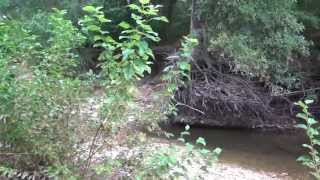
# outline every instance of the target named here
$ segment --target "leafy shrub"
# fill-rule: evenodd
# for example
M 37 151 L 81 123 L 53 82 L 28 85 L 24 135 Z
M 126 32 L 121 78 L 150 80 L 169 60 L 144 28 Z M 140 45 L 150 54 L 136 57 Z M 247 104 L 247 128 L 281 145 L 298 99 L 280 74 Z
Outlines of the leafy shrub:
M 199 137 L 196 141 L 196 146 L 186 141 L 185 137 L 189 135 L 190 126 L 187 125 L 184 132 L 182 132 L 177 140 L 183 143 L 183 148 L 176 145 L 171 145 L 167 147 L 157 150 L 145 158 L 145 159 L 142 163 L 141 171 L 139 175 L 138 173 L 137 179 L 145 179 L 149 178 L 160 179 L 177 179 L 181 178 L 186 179 L 203 179 L 203 175 L 217 160 L 222 151 L 219 147 L 213 150 L 205 149 L 206 143 L 205 138 Z
M 221 48 L 230 56 L 234 58 L 234 70 L 243 72 L 250 77 L 260 77 L 264 82 L 285 85 L 290 88 L 298 85 L 299 80 L 296 73 L 295 62 L 300 57 L 308 54 L 308 46 L 311 44 L 303 37 L 304 25 L 299 22 L 295 12 L 297 1 L 275 0 L 264 1 L 264 0 L 245 1 L 231 0 L 219 0 L 217 1 L 210 1 L 202 8 L 208 10 L 208 15 L 210 30 L 212 35 L 211 42 L 212 48 Z
M 316 121 L 313 117 L 309 111 L 309 107 L 308 106 L 314 102 L 311 100 L 307 100 L 303 102 L 301 101 L 295 104 L 302 108 L 302 112 L 296 116 L 305 122 L 302 124 L 297 125 L 297 127 L 303 129 L 306 133 L 306 134 L 309 139 L 309 144 L 303 144 L 303 147 L 307 149 L 309 151 L 308 155 L 305 155 L 298 158 L 298 161 L 302 163 L 304 165 L 312 169 L 311 173 L 316 179 L 320 179 L 320 154 L 319 149 L 320 145 L 319 122 Z
M 164 74 L 162 78 L 166 83 L 166 88 L 163 94 L 165 96 L 169 98 L 168 103 L 169 101 L 167 113 L 170 114 L 177 115 L 177 111 L 176 106 L 178 102 L 175 101 L 175 94 L 178 89 L 187 86 L 186 82 L 190 79 L 191 63 L 192 58 L 191 54 L 194 48 L 198 45 L 198 40 L 190 36 L 186 36 L 188 37 L 184 37 L 184 41 L 182 42 L 182 46 L 178 59 L 174 61 L 164 69 L 165 74 Z
M 153 31 L 152 27 L 148 23 L 151 21 L 166 21 L 166 18 L 158 16 L 158 7 L 150 4 L 150 1 L 146 0 L 140 0 L 138 5 L 136 4 L 131 4 L 127 7 L 134 12 L 130 15 L 134 23 L 122 22 L 118 25 L 122 30 L 118 40 L 114 38 L 107 32 L 102 30 L 102 26 L 111 21 L 105 17 L 101 7 L 87 6 L 82 9 L 88 13 L 80 22 L 83 30 L 95 44 L 94 46 L 104 49 L 99 58 L 102 70 L 100 76 L 103 80 L 102 84 L 106 90 L 106 101 L 105 101 L 102 114 L 107 120 L 104 124 L 109 124 L 104 127 L 117 127 L 118 123 L 123 121 L 129 105 L 132 101 L 135 90 L 135 80 L 139 79 L 144 76 L 144 72 L 150 72 L 151 68 L 148 66 L 151 64 L 150 59 L 153 58 L 153 52 L 149 46 L 149 42 L 152 41 L 156 42 L 160 40 L 157 33 Z
M 72 25 L 70 21 L 64 19 L 63 15 L 64 11 L 56 11 L 49 16 L 52 29 L 50 29 L 52 34 L 49 47 L 43 49 L 35 36 L 25 29 L 21 22 L 6 20 L 2 21 L 0 27 L 0 72 L 3 74 L 0 79 L 0 113 L 1 117 L 0 130 L 0 142 L 5 145 L 2 150 L 13 152 L 12 164 L 19 164 L 19 168 L 25 168 L 38 169 L 40 165 L 67 165 L 72 162 L 71 158 L 76 141 L 73 130 L 77 124 L 73 120 L 77 118 L 77 108 L 84 94 L 81 87 L 82 83 L 80 80 L 66 76 L 67 67 L 74 66 L 75 62 L 71 50 L 80 43 L 80 35 Z M 37 63 L 30 63 L 35 61 L 31 58 L 37 58 Z
M 47 41 L 49 47 L 44 49 L 41 53 L 42 57 L 43 57 L 38 64 L 45 70 L 52 75 L 72 75 L 72 70 L 74 70 L 77 65 L 76 57 L 72 50 L 80 46 L 84 42 L 84 38 L 81 34 L 76 27 L 74 27 L 71 21 L 66 19 L 65 18 L 66 11 L 62 11 L 55 9 L 55 12 L 48 14 L 48 29 L 45 31 L 50 35 Z

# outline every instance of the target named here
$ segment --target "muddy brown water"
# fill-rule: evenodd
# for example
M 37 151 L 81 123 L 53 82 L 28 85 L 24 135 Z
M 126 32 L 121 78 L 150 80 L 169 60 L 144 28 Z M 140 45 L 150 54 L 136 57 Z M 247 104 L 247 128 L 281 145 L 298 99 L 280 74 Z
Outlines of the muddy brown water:
M 311 180 L 313 179 L 308 172 L 308 169 L 299 164 L 296 160 L 301 154 L 305 153 L 301 145 L 307 141 L 306 137 L 301 133 L 294 132 L 286 133 L 259 132 L 255 131 L 241 130 L 213 129 L 207 128 L 191 127 L 191 135 L 188 140 L 194 142 L 198 137 L 202 137 L 206 139 L 208 148 L 213 149 L 216 147 L 222 147 L 223 152 L 220 158 L 220 162 L 235 165 L 256 171 L 261 171 L 271 173 L 281 174 L 285 177 L 289 177 L 293 179 L 302 180 Z M 165 127 L 167 131 L 177 135 L 184 130 L 183 126 L 172 125 Z

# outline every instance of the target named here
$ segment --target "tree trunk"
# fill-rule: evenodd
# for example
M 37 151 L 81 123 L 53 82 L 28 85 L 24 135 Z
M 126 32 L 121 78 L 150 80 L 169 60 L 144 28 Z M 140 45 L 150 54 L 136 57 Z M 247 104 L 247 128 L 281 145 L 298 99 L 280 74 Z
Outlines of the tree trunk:
M 195 37 L 198 41 L 199 43 L 198 47 L 195 48 L 192 54 L 193 54 L 193 59 L 196 61 L 204 61 L 208 67 L 212 67 L 210 60 L 209 55 L 207 48 L 208 48 L 207 31 L 205 20 L 201 18 L 201 1 L 199 0 L 192 0 L 191 11 L 191 20 L 190 31 L 191 35 Z

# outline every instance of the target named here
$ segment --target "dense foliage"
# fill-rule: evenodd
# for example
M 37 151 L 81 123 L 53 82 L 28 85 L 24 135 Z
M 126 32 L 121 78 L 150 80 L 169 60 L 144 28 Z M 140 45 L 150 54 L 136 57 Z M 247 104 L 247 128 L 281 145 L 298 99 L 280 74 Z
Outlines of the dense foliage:
M 219 0 L 208 2 L 210 7 L 207 14 L 209 22 L 209 28 L 211 36 L 211 44 L 212 48 L 221 48 L 229 55 L 234 58 L 235 62 L 234 71 L 242 71 L 251 76 L 261 77 L 264 81 L 287 85 L 287 86 L 294 85 L 298 82 L 295 72 L 295 63 L 303 56 L 308 55 L 308 50 L 309 42 L 303 37 L 304 26 L 298 19 L 295 13 L 296 1 L 279 0 L 269 1 L 260 0 L 256 1 Z
M 38 36 L 32 34 L 30 29 L 21 22 L 13 20 L 6 20 L 1 21 L 0 30 L 0 37 L 1 41 L 0 50 L 1 71 L 3 75 L 1 78 L 1 88 L 0 95 L 1 103 L 0 110 L 1 114 L 0 137 L 0 142 L 7 150 L 18 154 L 22 154 L 20 158 L 15 158 L 16 163 L 18 163 L 20 168 L 28 167 L 37 169 L 40 163 L 44 163 L 44 165 L 64 165 L 69 161 L 72 156 L 74 145 L 77 141 L 74 137 L 73 132 L 75 125 L 74 120 L 77 116 L 76 108 L 79 104 L 83 95 L 82 88 L 82 83 L 79 79 L 72 77 L 74 66 L 76 66 L 75 55 L 71 50 L 81 45 L 83 38 L 77 29 L 72 25 L 71 21 L 65 19 L 64 12 L 56 10 L 48 15 L 48 27 L 47 31 L 51 35 L 45 45 L 40 42 Z M 9 159 L 8 165 L 11 163 Z

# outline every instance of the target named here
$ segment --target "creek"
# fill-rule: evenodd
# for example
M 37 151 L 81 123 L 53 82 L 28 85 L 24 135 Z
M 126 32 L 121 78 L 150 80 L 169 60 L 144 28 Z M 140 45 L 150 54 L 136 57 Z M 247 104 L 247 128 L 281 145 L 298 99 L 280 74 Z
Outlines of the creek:
M 281 174 L 285 177 L 296 180 L 310 180 L 314 179 L 308 174 L 308 169 L 299 164 L 296 160 L 302 154 L 306 153 L 301 146 L 302 144 L 307 142 L 306 138 L 302 133 L 294 132 L 285 133 L 263 132 L 235 129 L 215 129 L 199 127 L 191 127 L 191 135 L 188 140 L 194 142 L 198 137 L 202 137 L 206 139 L 208 148 L 213 149 L 216 147 L 222 147 L 223 152 L 220 158 L 221 163 L 236 165 L 242 168 L 253 170 L 258 172 L 261 171 L 270 173 Z M 177 135 L 184 130 L 184 126 L 172 125 L 165 127 L 165 130 L 176 135 Z

